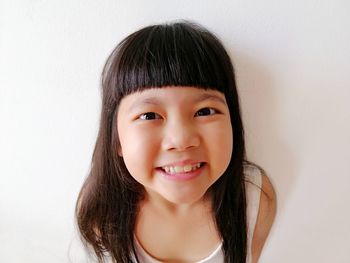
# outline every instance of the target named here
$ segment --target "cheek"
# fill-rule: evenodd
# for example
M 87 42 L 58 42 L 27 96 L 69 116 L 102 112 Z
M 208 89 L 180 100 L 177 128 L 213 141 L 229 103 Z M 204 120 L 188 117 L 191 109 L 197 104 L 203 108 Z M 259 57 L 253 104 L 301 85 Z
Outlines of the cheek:
M 211 159 L 214 159 L 215 168 L 218 172 L 222 174 L 226 169 L 231 159 L 233 147 L 233 143 L 232 128 L 230 123 L 225 123 L 217 127 L 211 131 L 212 136 L 210 140 L 211 154 L 212 154 Z
M 122 156 L 127 167 L 130 173 L 134 176 L 138 176 L 153 169 L 155 165 L 155 160 L 159 143 L 158 144 L 157 136 L 153 133 L 148 132 L 149 129 L 136 128 L 125 129 L 119 136 L 121 146 Z

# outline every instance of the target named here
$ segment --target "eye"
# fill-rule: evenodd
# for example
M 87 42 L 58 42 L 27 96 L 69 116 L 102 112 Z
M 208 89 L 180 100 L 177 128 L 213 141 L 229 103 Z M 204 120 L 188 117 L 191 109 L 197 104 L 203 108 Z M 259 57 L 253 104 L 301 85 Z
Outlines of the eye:
M 153 112 L 146 112 L 148 113 L 144 113 L 139 116 L 139 119 L 143 120 L 147 120 L 160 119 L 160 116 L 157 114 Z
M 206 107 L 208 108 L 203 108 L 198 111 L 197 112 L 195 115 L 196 116 L 203 116 L 212 115 L 218 113 L 218 111 L 212 108 L 210 108 Z

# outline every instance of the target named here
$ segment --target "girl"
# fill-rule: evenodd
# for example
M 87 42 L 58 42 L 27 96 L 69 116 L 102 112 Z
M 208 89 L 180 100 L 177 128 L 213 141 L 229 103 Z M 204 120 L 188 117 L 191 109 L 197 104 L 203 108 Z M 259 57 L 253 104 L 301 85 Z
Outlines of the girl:
M 76 212 L 78 226 L 85 245 L 93 249 L 100 263 L 109 257 L 113 262 L 224 262 L 240 263 L 257 261 L 272 224 L 275 212 L 275 198 L 273 189 L 262 169 L 245 160 L 245 150 L 243 129 L 232 63 L 220 41 L 203 27 L 189 22 L 148 26 L 130 35 L 121 42 L 108 58 L 102 74 L 102 109 L 99 132 L 92 160 L 91 171 L 83 186 L 77 201 Z

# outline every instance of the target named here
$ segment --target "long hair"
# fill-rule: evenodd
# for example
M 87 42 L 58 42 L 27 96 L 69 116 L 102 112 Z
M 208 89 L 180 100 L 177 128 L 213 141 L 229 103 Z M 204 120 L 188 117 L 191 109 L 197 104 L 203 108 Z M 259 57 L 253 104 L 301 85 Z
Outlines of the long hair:
M 218 38 L 200 25 L 186 21 L 172 23 L 148 26 L 128 36 L 112 51 L 106 62 L 101 76 L 102 96 L 102 106 L 99 131 L 92 159 L 91 169 L 78 197 L 76 208 L 76 219 L 84 244 L 93 249 L 99 262 L 103 262 L 108 255 L 114 262 L 133 262 L 134 249 L 134 230 L 139 201 L 144 197 L 144 188 L 129 173 L 117 150 L 120 145 L 116 126 L 118 106 L 122 98 L 126 95 L 152 87 L 175 86 L 186 86 L 217 90 L 225 95 L 230 114 L 233 136 L 233 148 L 232 157 L 226 171 L 209 189 L 212 199 L 213 217 L 222 240 L 225 263 L 242 263 L 246 261 L 247 249 L 246 200 L 243 168 L 245 157 L 244 134 L 233 66 L 229 56 Z

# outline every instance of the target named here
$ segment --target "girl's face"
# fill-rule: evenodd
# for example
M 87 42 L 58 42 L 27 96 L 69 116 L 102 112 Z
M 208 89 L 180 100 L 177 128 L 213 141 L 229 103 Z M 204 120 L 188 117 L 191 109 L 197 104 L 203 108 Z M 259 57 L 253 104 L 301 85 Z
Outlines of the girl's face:
M 230 161 L 232 152 L 232 131 L 229 111 L 224 94 L 214 90 L 207 90 L 191 87 L 164 87 L 147 89 L 141 92 L 133 93 L 123 98 L 119 106 L 117 120 L 118 130 L 121 148 L 118 152 L 123 158 L 129 172 L 138 182 L 144 186 L 148 196 L 177 204 L 192 204 L 201 199 L 212 184 L 224 173 Z

